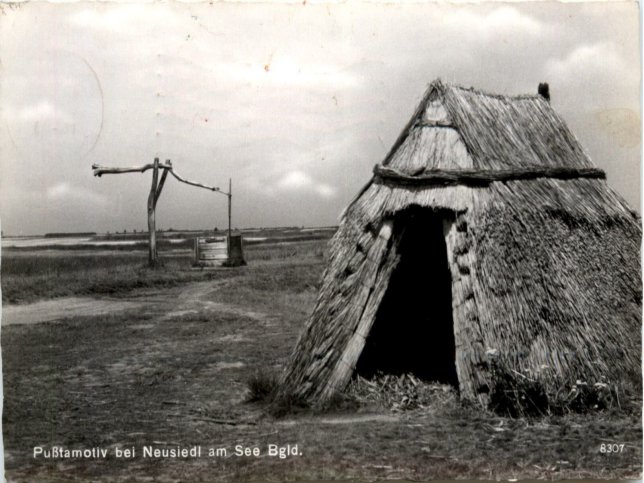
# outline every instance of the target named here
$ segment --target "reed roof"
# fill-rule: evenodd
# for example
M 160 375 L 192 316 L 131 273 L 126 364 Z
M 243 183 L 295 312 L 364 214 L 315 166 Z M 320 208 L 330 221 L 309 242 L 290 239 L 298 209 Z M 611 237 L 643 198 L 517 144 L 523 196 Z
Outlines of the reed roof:
M 303 331 L 284 374 L 283 390 L 316 402 L 326 400 L 349 381 L 396 263 L 396 248 L 401 236 L 393 220 L 410 207 L 424 208 L 444 218 L 450 227 L 446 236 L 452 282 L 453 314 L 457 352 L 456 364 L 462 396 L 483 401 L 491 383 L 486 350 L 498 350 L 502 361 L 513 371 L 549 367 L 548 384 L 556 384 L 580 379 L 640 382 L 640 325 L 641 321 L 640 220 L 617 193 L 612 190 L 549 102 L 540 96 L 498 96 L 436 82 L 431 84 L 421 103 L 374 176 L 342 214 L 340 225 L 329 246 L 329 260 L 316 306 Z
M 536 167 L 564 167 L 587 168 L 594 166 L 588 156 L 563 120 L 551 106 L 549 101 L 540 95 L 505 96 L 488 94 L 480 91 L 447 84 L 437 80 L 430 85 L 412 118 L 400 135 L 382 164 L 414 174 L 434 169 L 453 169 L 464 168 L 484 170 L 529 168 Z

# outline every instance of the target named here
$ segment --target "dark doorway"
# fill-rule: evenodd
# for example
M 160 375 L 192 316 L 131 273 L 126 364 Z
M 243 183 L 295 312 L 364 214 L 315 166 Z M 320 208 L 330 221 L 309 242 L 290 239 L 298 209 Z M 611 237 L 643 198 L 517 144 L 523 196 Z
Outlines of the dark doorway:
M 370 377 L 376 373 L 397 374 L 412 373 L 423 380 L 458 385 L 455 364 L 455 347 L 452 311 L 451 276 L 449 269 L 444 231 L 445 217 L 428 210 L 415 209 L 399 214 L 394 223 L 395 233 L 402 233 L 402 238 L 398 244 L 399 262 L 392 275 L 356 369 L 361 376 Z

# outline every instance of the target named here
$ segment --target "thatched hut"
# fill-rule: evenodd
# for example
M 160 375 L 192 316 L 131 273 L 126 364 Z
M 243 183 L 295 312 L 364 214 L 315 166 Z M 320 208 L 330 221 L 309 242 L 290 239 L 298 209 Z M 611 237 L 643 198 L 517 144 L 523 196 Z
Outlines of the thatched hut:
M 282 390 L 317 405 L 345 386 L 354 373 L 414 373 L 422 378 L 455 384 L 464 398 L 486 402 L 493 387 L 492 366 L 540 378 L 548 385 L 582 381 L 640 381 L 640 327 L 641 299 L 639 218 L 606 183 L 604 172 L 596 168 L 550 102 L 547 86 L 540 86 L 539 94 L 514 97 L 488 94 L 435 81 L 430 85 L 422 101 L 383 162 L 375 167 L 373 177 L 344 211 L 338 231 L 330 242 L 328 262 L 316 306 L 298 341 L 282 380 Z

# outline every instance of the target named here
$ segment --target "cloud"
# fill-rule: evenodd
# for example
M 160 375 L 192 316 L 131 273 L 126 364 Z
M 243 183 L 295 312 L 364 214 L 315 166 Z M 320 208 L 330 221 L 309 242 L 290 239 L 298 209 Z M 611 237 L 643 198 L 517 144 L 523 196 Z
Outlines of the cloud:
M 60 182 L 51 186 L 46 189 L 46 195 L 47 199 L 57 202 L 64 201 L 70 201 L 88 203 L 103 206 L 107 205 L 108 201 L 106 197 L 84 188 L 71 185 L 66 182 Z
M 283 191 L 298 191 L 311 190 L 323 198 L 333 198 L 336 194 L 337 190 L 331 186 L 325 183 L 319 182 L 304 172 L 299 170 L 295 170 L 288 173 L 281 178 L 277 183 L 277 189 Z
M 509 31 L 514 32 L 519 32 L 523 35 L 530 35 L 535 36 L 541 34 L 543 30 L 543 24 L 533 17 L 525 14 L 513 7 L 504 6 L 487 13 L 480 13 L 473 9 L 457 8 L 451 8 L 447 14 L 443 18 L 442 22 L 444 26 L 453 31 L 454 30 L 462 32 L 475 32 L 478 34 L 474 38 L 481 36 L 486 36 L 497 37 Z
M 278 187 L 284 190 L 299 190 L 310 187 L 314 183 L 311 177 L 305 173 L 301 171 L 291 171 L 283 177 L 277 184 Z
M 47 190 L 47 197 L 54 199 L 64 197 L 70 192 L 70 188 L 69 184 L 63 182 L 50 187 Z
M 245 73 L 246 80 L 252 82 L 268 82 L 280 85 L 294 85 L 309 86 L 316 85 L 327 85 L 335 87 L 355 87 L 358 83 L 358 79 L 350 73 L 342 70 L 341 65 L 336 65 L 312 62 L 297 62 L 288 57 L 281 57 L 276 59 L 271 59 L 259 69 L 255 66 L 251 66 Z
M 316 192 L 322 197 L 325 198 L 330 198 L 334 197 L 336 193 L 336 189 L 327 184 L 321 183 L 315 187 Z
M 625 76 L 628 76 L 633 70 L 629 65 L 628 67 L 618 53 L 619 49 L 611 42 L 599 42 L 588 45 L 582 45 L 577 47 L 568 53 L 565 57 L 561 58 L 552 59 L 547 62 L 545 69 L 548 75 L 555 77 L 562 78 L 578 77 L 580 72 L 586 72 L 590 70 L 589 68 L 601 61 L 602 71 L 611 73 L 621 79 Z
M 530 16 L 523 14 L 516 9 L 511 7 L 502 7 L 483 17 L 482 27 L 491 32 L 498 32 L 499 29 L 509 29 L 516 30 L 534 35 L 541 33 L 542 29 L 542 24 Z
M 567 108 L 572 112 L 586 109 L 590 112 L 596 109 L 610 109 L 615 107 L 624 108 L 639 100 L 637 96 L 640 82 L 639 71 L 635 66 L 638 60 L 630 61 L 628 55 L 615 43 L 611 41 L 602 41 L 591 43 L 585 43 L 569 50 L 563 54 L 549 59 L 544 66 L 544 78 L 549 79 L 553 85 L 558 85 L 560 99 L 571 99 L 583 92 L 584 105 L 572 105 Z
M 318 88 L 333 88 L 338 89 L 353 88 L 361 84 L 361 80 L 355 75 L 347 70 L 340 64 L 296 60 L 286 56 L 271 56 L 264 58 L 256 55 L 254 59 L 235 62 L 206 62 L 202 64 L 205 72 L 219 83 L 226 82 L 236 86 L 243 85 L 264 86 L 278 88 L 285 86 L 301 87 L 310 90 Z M 195 67 L 179 64 L 173 71 L 177 78 L 185 76 L 181 69 L 191 73 Z
M 56 106 L 47 100 L 43 99 L 35 103 L 16 109 L 7 108 L 5 111 L 5 116 L 21 121 L 28 122 L 49 121 L 51 120 L 61 122 L 71 122 L 72 120 L 71 116 L 65 111 Z
M 72 25 L 80 27 L 117 33 L 127 33 L 134 34 L 140 31 L 141 27 L 146 27 L 163 25 L 166 30 L 171 30 L 176 24 L 176 18 L 169 9 L 162 6 L 147 4 L 134 4 L 130 5 L 109 6 L 111 8 L 89 7 L 75 12 L 68 18 Z

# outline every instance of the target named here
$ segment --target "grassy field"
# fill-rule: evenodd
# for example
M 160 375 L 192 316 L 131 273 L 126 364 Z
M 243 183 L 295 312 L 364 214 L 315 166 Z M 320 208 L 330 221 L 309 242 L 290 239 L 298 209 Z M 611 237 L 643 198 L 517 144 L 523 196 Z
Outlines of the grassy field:
M 173 287 L 185 283 L 203 280 L 214 280 L 234 276 L 238 271 L 222 270 L 217 271 L 195 270 L 191 266 L 193 255 L 191 250 L 178 250 L 162 253 L 160 269 L 150 270 L 147 266 L 147 251 L 89 250 L 79 251 L 75 249 L 55 250 L 40 250 L 4 250 L 1 267 L 2 285 L 2 299 L 4 303 L 19 304 L 50 298 L 77 295 L 125 296 L 135 290 Z M 250 245 L 245 248 L 246 259 L 250 264 L 293 260 L 322 259 L 326 240 L 312 240 L 289 243 L 280 242 Z
M 387 403 L 352 401 L 348 393 L 343 404 L 320 414 L 304 410 L 274 418 L 261 403 L 249 403 L 248 381 L 258 374 L 279 374 L 316 299 L 324 263 L 324 240 L 248 246 L 246 267 L 208 271 L 191 271 L 189 252 L 166 253 L 161 269 L 145 269 L 145 253 L 89 251 L 4 251 L 2 262 L 3 302 L 28 312 L 34 300 L 64 307 L 69 295 L 129 301 L 128 310 L 89 316 L 72 311 L 55 321 L 2 326 L 5 400 L 3 418 L 6 472 L 9 481 L 219 481 L 334 479 L 567 478 L 641 478 L 641 414 L 610 412 L 534 418 L 508 418 L 460 404 L 450 391 L 417 409 L 403 410 Z M 46 459 L 32 456 L 35 447 L 106 448 L 107 458 Z M 158 458 L 142 456 L 144 445 L 167 449 L 201 447 L 202 457 Z M 297 449 L 298 455 L 268 456 L 267 447 L 272 444 Z M 234 454 L 236 446 L 260 450 L 260 457 Z M 137 450 L 133 458 L 116 458 L 116 448 Z M 624 444 L 620 452 L 601 452 L 602 444 Z M 209 448 L 221 450 L 210 457 Z

